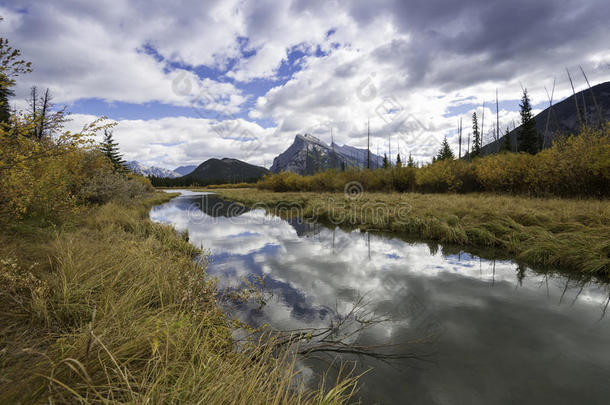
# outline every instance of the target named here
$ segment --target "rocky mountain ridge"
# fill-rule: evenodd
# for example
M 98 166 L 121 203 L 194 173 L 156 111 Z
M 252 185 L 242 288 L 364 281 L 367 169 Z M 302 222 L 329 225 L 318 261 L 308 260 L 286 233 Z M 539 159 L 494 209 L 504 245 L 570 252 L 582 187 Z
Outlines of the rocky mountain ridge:
M 272 173 L 278 173 L 282 171 L 287 171 L 299 174 L 310 174 L 332 168 L 338 169 L 342 167 L 358 167 L 362 168 L 367 167 L 368 163 L 367 149 L 361 149 L 346 145 L 339 145 L 333 142 L 329 145 L 310 134 L 297 134 L 294 139 L 293 143 L 283 152 L 274 159 L 273 164 L 270 169 Z M 382 158 L 370 152 L 370 167 L 375 168 L 381 165 Z
M 127 167 L 131 170 L 136 173 L 147 177 L 151 176 L 163 178 L 176 178 L 182 175 L 172 170 L 154 166 L 148 166 L 134 160 L 126 162 Z

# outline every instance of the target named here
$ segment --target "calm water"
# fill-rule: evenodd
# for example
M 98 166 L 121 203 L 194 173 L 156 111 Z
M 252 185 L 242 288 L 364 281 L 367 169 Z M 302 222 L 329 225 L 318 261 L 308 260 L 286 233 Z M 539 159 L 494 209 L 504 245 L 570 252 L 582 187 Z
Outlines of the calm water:
M 374 368 L 361 379 L 360 395 L 364 403 L 463 404 L 518 403 L 547 404 L 607 404 L 610 396 L 610 320 L 606 315 L 609 297 L 609 287 L 568 277 L 541 275 L 507 260 L 488 260 L 432 244 L 407 242 L 398 238 L 373 235 L 284 220 L 268 215 L 262 210 L 249 210 L 218 203 L 218 197 L 185 191 L 182 196 L 151 210 L 152 220 L 173 224 L 178 230 L 188 230 L 191 242 L 209 250 L 211 261 L 208 272 L 219 278 L 220 287 L 238 286 L 241 276 L 266 275 L 265 287 L 273 290 L 273 298 L 262 308 L 241 308 L 236 315 L 254 324 L 267 323 L 281 329 L 327 326 L 339 314 L 349 312 L 358 297 L 365 296 L 370 310 L 391 320 L 374 326 L 351 338 L 350 342 L 360 344 L 402 344 L 391 349 L 411 357 L 385 362 L 367 357 L 358 357 L 358 371 Z M 308 360 L 302 364 L 306 371 L 326 369 L 326 363 Z

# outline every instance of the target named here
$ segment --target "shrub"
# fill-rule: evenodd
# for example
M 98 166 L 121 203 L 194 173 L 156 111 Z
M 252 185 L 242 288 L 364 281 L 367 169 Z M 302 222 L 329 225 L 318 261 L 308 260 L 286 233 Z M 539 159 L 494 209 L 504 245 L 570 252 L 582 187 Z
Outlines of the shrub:
M 532 175 L 536 157 L 526 153 L 503 153 L 501 154 L 488 156 L 483 158 L 473 160 L 473 166 L 476 178 L 479 185 L 482 190 L 508 193 L 526 193 L 531 192 L 532 183 Z
M 472 164 L 461 160 L 439 160 L 432 164 L 419 169 L 416 174 L 416 184 L 419 191 L 432 192 L 462 192 L 475 191 L 478 187 L 476 176 Z
M 469 162 L 465 160 L 440 160 L 420 168 L 408 167 L 371 170 L 362 170 L 351 168 L 343 172 L 329 170 L 308 176 L 302 176 L 286 172 L 267 176 L 257 183 L 258 188 L 280 192 L 289 191 L 328 191 L 341 192 L 346 184 L 355 181 L 361 183 L 365 191 L 432 192 L 454 192 L 458 193 L 482 191 L 540 196 L 553 195 L 565 197 L 586 196 L 602 197 L 610 195 L 610 124 L 600 129 L 584 128 L 579 135 L 558 139 L 552 147 L 535 155 L 509 152 L 477 158 Z

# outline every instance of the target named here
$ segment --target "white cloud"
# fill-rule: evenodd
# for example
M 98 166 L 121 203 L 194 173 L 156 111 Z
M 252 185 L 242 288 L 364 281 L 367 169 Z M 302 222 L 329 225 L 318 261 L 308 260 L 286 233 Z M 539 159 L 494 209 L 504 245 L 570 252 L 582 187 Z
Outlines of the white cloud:
M 168 117 L 154 120 L 118 120 L 113 130 L 117 142 L 126 160 L 137 160 L 144 164 L 164 167 L 172 169 L 180 165 L 199 164 L 210 158 L 232 157 L 247 161 L 253 164 L 270 166 L 279 146 L 273 135 L 273 129 L 265 129 L 254 123 L 241 119 L 220 122 L 212 119 L 180 117 Z M 73 131 L 81 130 L 84 124 L 93 121 L 96 117 L 92 115 L 75 114 L 70 116 L 71 120 L 66 128 Z
M 57 102 L 64 103 L 84 98 L 96 98 L 133 103 L 144 103 L 153 101 L 182 106 L 190 106 L 194 102 L 202 102 L 211 96 L 210 109 L 236 111 L 245 100 L 245 96 L 230 83 L 221 83 L 209 78 L 201 79 L 191 72 L 183 69 L 168 70 L 166 63 L 156 60 L 154 55 L 144 52 L 144 46 L 151 42 L 148 31 L 164 36 L 170 33 L 159 31 L 157 25 L 163 25 L 162 17 L 141 21 L 142 11 L 124 2 L 118 2 L 102 10 L 115 10 L 115 13 L 106 13 L 78 3 L 79 7 L 72 8 L 62 4 L 25 2 L 26 12 L 20 13 L 8 8 L 0 8 L 0 14 L 8 16 L 8 24 L 0 24 L 2 35 L 8 37 L 13 45 L 22 49 L 23 56 L 32 62 L 34 69 L 33 73 L 22 77 L 17 88 L 17 99 L 23 99 L 32 85 L 51 88 Z M 211 41 L 223 49 L 235 38 L 228 36 L 225 42 Z
M 556 100 L 572 94 L 563 69 L 566 65 L 574 72 L 581 63 L 593 84 L 610 79 L 610 59 L 607 42 L 610 31 L 603 11 L 609 8 L 600 0 L 582 3 L 571 0 L 561 6 L 551 0 L 509 2 L 492 0 L 485 4 L 476 1 L 423 3 L 410 1 L 387 0 L 379 2 L 337 1 L 244 2 L 240 0 L 184 1 L 179 4 L 158 0 L 143 2 L 120 0 L 105 2 L 20 0 L 0 8 L 5 20 L 0 25 L 0 31 L 33 62 L 35 72 L 20 79 L 17 100 L 23 100 L 31 84 L 51 88 L 59 104 L 87 98 L 142 104 L 155 101 L 170 105 L 204 107 L 227 117 L 237 115 L 259 120 L 272 118 L 278 127 L 266 130 L 244 119 L 242 128 L 265 134 L 264 153 L 250 155 L 223 147 L 227 140 L 219 137 L 196 149 L 200 136 L 215 139 L 209 132 L 211 121 L 180 118 L 121 122 L 134 133 L 167 125 L 151 136 L 160 141 L 153 145 L 133 149 L 133 158 L 170 167 L 180 159 L 197 160 L 212 154 L 208 148 L 221 148 L 216 153 L 268 162 L 289 145 L 296 132 L 311 132 L 328 141 L 332 127 L 337 141 L 361 147 L 366 145 L 366 123 L 370 118 L 374 149 L 387 150 L 388 136 L 393 135 L 393 151 L 413 152 L 417 160 L 428 160 L 445 135 L 457 151 L 455 110 L 463 111 L 465 129 L 473 107 L 494 101 L 496 87 L 501 100 L 519 100 L 522 86 L 527 87 L 535 103 L 546 103 L 545 85 L 549 90 L 557 76 Z M 244 85 L 256 79 L 279 79 L 279 69 L 293 48 L 307 52 L 299 62 L 301 70 L 265 94 Z M 196 138 L 188 151 L 170 145 L 177 130 Z M 514 111 L 502 110 L 500 116 L 503 128 L 515 118 Z M 214 74 L 198 76 L 192 72 L 202 67 Z M 395 125 L 406 118 L 406 131 Z M 584 81 L 578 77 L 578 89 L 584 89 Z

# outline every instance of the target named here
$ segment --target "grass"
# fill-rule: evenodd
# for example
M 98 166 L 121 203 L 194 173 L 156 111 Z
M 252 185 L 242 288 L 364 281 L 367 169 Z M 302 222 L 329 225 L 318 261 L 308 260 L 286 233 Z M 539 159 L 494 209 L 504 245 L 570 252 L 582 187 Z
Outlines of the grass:
M 111 203 L 82 211 L 71 221 L 58 226 L 43 227 L 33 222 L 22 222 L 0 232 L 0 260 L 0 403 L 115 403 L 296 404 L 303 403 L 334 404 L 346 402 L 354 392 L 356 378 L 345 378 L 337 381 L 328 389 L 310 390 L 304 387 L 295 366 L 295 359 L 288 351 L 276 352 L 270 340 L 254 342 L 237 348 L 232 339 L 230 322 L 217 305 L 214 279 L 206 277 L 204 264 L 193 259 L 201 252 L 187 242 L 188 236 L 178 234 L 170 226 L 152 223 L 148 218 L 149 207 L 169 199 L 170 195 L 157 193 L 142 201 L 122 205 Z
M 398 232 L 414 237 L 465 246 L 500 248 L 521 262 L 537 267 L 558 269 L 603 278 L 610 278 L 610 200 L 581 199 L 536 198 L 500 195 L 488 193 L 454 194 L 386 193 L 363 193 L 351 199 L 340 193 L 286 192 L 282 193 L 258 190 L 220 189 L 215 191 L 224 198 L 248 205 L 263 205 L 282 214 L 297 213 L 323 221 L 380 231 Z M 290 211 L 289 207 L 298 205 L 299 209 Z

